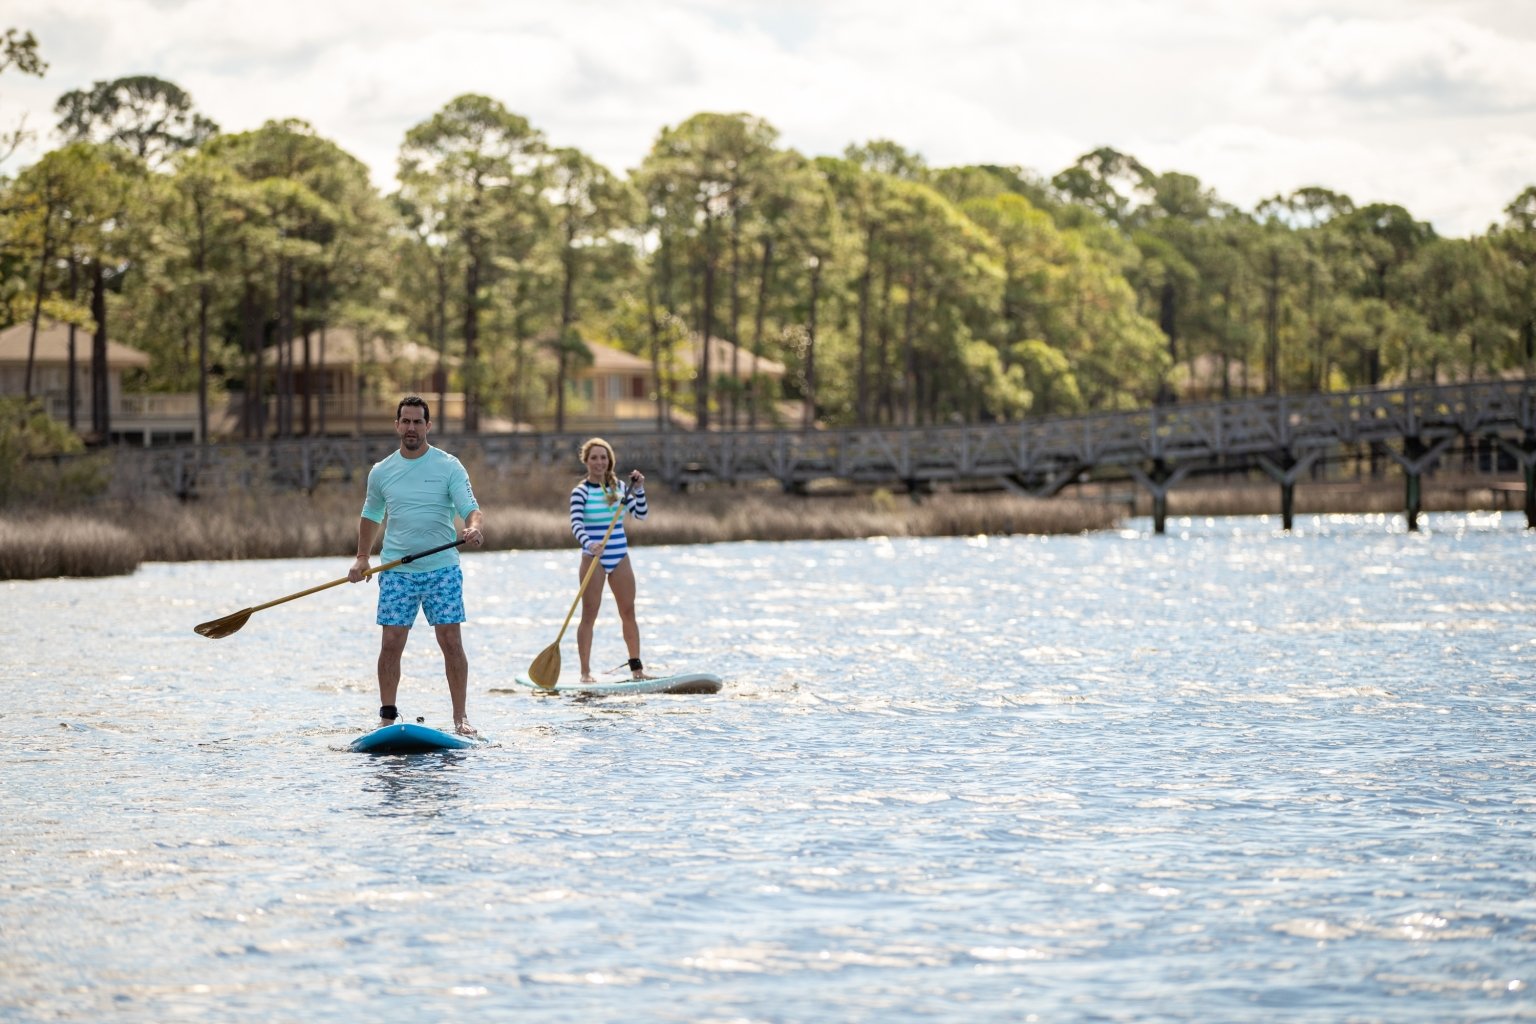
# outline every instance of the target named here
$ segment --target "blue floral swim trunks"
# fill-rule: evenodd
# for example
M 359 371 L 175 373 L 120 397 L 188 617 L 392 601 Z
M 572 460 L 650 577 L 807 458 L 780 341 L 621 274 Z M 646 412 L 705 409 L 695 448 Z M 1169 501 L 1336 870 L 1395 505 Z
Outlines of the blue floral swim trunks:
M 425 612 L 428 623 L 434 626 L 461 623 L 466 620 L 463 598 L 463 575 L 460 565 L 453 565 L 426 572 L 388 571 L 378 575 L 378 594 L 377 625 L 413 627 L 419 611 Z

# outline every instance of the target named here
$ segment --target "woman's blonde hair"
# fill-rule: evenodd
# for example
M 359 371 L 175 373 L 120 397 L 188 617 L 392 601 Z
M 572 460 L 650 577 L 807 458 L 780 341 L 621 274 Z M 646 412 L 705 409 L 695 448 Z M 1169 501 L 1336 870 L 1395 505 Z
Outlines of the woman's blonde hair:
M 579 458 L 585 468 L 588 455 L 592 447 L 600 447 L 606 450 L 609 457 L 609 465 L 605 473 L 602 483 L 605 495 L 610 503 L 618 501 L 618 489 L 616 471 L 616 456 L 613 446 L 602 437 L 593 437 L 583 443 L 580 448 Z

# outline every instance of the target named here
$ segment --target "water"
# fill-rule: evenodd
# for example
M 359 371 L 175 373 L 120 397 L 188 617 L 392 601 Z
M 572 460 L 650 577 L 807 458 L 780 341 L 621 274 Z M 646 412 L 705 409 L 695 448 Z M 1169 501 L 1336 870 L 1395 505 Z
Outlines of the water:
M 478 553 L 467 557 L 472 718 L 498 745 L 467 753 L 369 759 L 343 749 L 376 709 L 371 587 L 341 587 L 255 614 L 239 634 L 211 642 L 191 625 L 344 575 L 346 559 L 148 565 L 129 578 L 1 584 L 0 1018 L 9 1021 L 823 1021 L 1481 1021 L 1536 1017 L 1536 581 L 1536 538 L 1512 516 L 1445 515 L 1412 536 L 1392 517 L 1305 519 L 1294 536 L 1265 519 L 1174 521 L 1164 539 L 1139 530 L 1081 538 L 947 539 L 637 549 L 648 664 L 714 670 L 728 681 L 721 695 L 574 699 L 505 692 L 511 674 L 551 641 L 576 589 L 569 553 Z M 401 709 L 441 725 L 449 714 L 435 646 L 423 628 L 407 650 Z M 600 668 L 625 657 L 611 611 L 598 626 Z

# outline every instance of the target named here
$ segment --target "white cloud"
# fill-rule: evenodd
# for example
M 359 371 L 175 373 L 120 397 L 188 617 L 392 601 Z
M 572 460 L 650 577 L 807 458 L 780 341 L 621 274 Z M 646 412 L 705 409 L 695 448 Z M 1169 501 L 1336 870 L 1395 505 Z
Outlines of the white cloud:
M 3 25 L 34 30 L 51 71 L 42 82 L 10 72 L 0 78 L 0 128 L 26 112 L 33 128 L 53 125 L 52 105 L 63 92 L 127 74 L 150 73 L 174 81 L 227 130 L 249 130 L 272 118 L 301 118 L 370 165 L 381 188 L 389 186 L 403 133 L 463 92 L 484 92 L 527 118 L 556 144 L 579 147 L 620 172 L 637 166 L 660 130 L 701 111 L 743 111 L 763 117 L 780 131 L 783 144 L 817 156 L 874 138 L 890 138 L 938 165 L 969 162 L 1018 164 L 1048 177 L 1091 148 L 1109 144 L 1160 170 L 1190 173 L 1239 206 L 1308 185 L 1323 185 L 1362 201 L 1396 201 L 1451 235 L 1482 231 L 1523 187 L 1536 181 L 1530 104 L 1536 93 L 1536 6 L 1483 0 L 1158 0 L 969 0 L 959 8 L 924 0 L 585 0 L 556 4 L 519 0 L 454 0 L 435 6 L 404 0 L 269 0 L 256 6 L 214 0 L 10 0 Z M 39 151 L 36 147 L 4 166 L 11 173 Z
M 1429 16 L 1408 20 L 1387 22 L 1358 19 L 1318 18 L 1271 46 L 1257 73 L 1257 89 L 1303 100 L 1313 109 L 1339 108 L 1381 114 L 1421 111 L 1459 116 L 1490 111 L 1536 111 L 1536 39 L 1512 39 L 1483 27 L 1442 16 Z

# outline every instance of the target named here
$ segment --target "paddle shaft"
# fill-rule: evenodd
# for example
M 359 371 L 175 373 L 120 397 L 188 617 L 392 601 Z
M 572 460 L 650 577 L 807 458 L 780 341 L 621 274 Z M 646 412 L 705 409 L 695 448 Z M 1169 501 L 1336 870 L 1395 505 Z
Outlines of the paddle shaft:
M 373 575 L 442 551 L 462 545 L 464 541 L 460 539 L 423 551 L 414 553 L 367 570 L 363 575 L 367 578 Z M 349 582 L 349 577 L 342 578 L 247 609 L 252 613 L 300 598 Z

